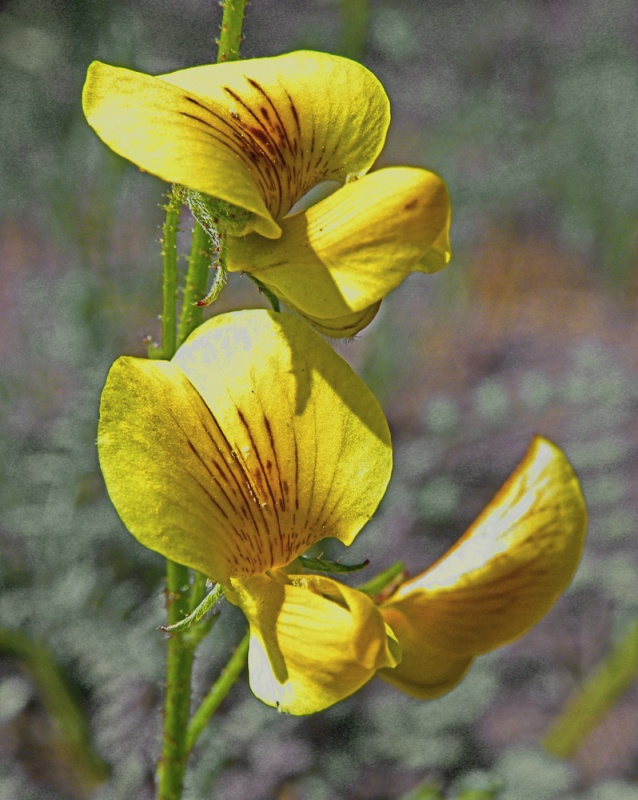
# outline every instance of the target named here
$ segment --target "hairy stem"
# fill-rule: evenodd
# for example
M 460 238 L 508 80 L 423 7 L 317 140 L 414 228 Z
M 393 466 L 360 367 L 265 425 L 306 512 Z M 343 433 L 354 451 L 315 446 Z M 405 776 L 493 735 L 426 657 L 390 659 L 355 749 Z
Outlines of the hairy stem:
M 163 299 L 162 322 L 162 337 L 161 358 L 168 360 L 174 355 L 176 348 L 176 306 L 177 284 L 177 236 L 179 216 L 181 205 L 181 198 L 179 189 L 173 185 L 168 196 L 168 202 L 166 208 L 166 216 L 163 228 L 162 248 L 163 264 Z
M 164 706 L 164 720 L 161 758 L 158 773 L 158 800 L 181 800 L 183 779 L 188 752 L 185 746 L 185 732 L 187 728 L 190 714 L 191 680 L 194 651 L 179 634 L 170 637 L 168 641 L 167 672 Z M 188 614 L 190 605 L 189 578 L 189 569 L 167 559 L 167 608 L 169 625 L 176 623 Z
M 247 632 L 235 650 L 219 678 L 213 685 L 194 714 L 188 729 L 186 747 L 187 751 L 190 751 L 213 715 L 240 675 L 246 664 L 249 642 L 249 632 Z
M 211 709 L 195 735 L 188 734 L 189 726 L 192 670 L 195 648 L 199 639 L 176 634 L 168 639 L 167 674 L 165 691 L 162 753 L 158 767 L 158 800 L 181 800 L 186 761 L 192 745 L 210 717 L 237 678 L 246 659 L 245 651 L 241 659 L 235 652 L 222 676 L 211 691 L 218 687 L 219 701 L 210 703 Z M 176 238 L 179 209 L 178 190 L 174 189 L 169 201 L 164 229 L 164 266 L 162 330 L 162 356 L 167 359 L 172 358 L 176 350 L 203 320 L 203 308 L 196 303 L 204 297 L 212 253 L 212 241 L 199 223 L 195 225 L 179 323 L 175 334 L 176 275 Z M 167 597 L 168 625 L 174 625 L 188 615 L 201 600 L 205 592 L 205 577 L 195 573 L 191 589 L 191 570 L 167 559 Z M 238 59 L 246 0 L 225 0 L 217 62 Z
M 239 52 L 242 36 L 242 29 L 245 10 L 246 0 L 226 0 L 223 4 L 223 15 L 219 41 L 217 62 L 233 61 L 239 59 Z
M 203 307 L 198 306 L 197 302 L 205 296 L 209 269 L 212 253 L 212 243 L 209 236 L 199 223 L 195 222 L 190 254 L 177 337 L 177 346 L 179 347 L 193 330 L 203 323 Z

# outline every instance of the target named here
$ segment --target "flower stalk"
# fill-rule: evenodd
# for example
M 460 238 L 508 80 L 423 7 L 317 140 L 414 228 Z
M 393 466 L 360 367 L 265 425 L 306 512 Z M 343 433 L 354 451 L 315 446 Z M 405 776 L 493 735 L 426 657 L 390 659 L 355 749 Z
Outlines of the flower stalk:
M 179 635 L 168 639 L 167 652 L 167 676 L 166 683 L 162 751 L 158 767 L 158 800 L 180 800 L 187 753 L 184 744 L 184 734 L 190 714 L 191 679 L 194 651 Z M 161 354 L 164 359 L 170 359 L 177 349 L 176 326 L 177 254 L 177 227 L 181 201 L 181 193 L 177 187 L 173 187 L 167 204 L 163 240 L 163 301 Z M 168 625 L 175 625 L 190 612 L 190 569 L 167 558 L 166 594 Z M 183 307 L 180 328 L 184 319 L 185 306 Z
M 245 663 L 248 644 L 246 635 L 244 649 L 238 648 L 221 678 L 212 688 L 213 701 L 208 701 L 203 714 L 201 706 L 198 715 L 198 726 L 194 734 L 189 727 L 192 671 L 195 649 L 200 637 L 189 638 L 178 634 L 169 637 L 167 651 L 167 676 L 165 692 L 165 711 L 161 755 L 158 767 L 158 800 L 181 800 L 187 758 L 193 744 L 239 675 Z M 188 335 L 203 322 L 203 307 L 196 304 L 204 297 L 212 251 L 212 244 L 209 236 L 199 223 L 195 222 L 179 324 L 176 329 L 177 257 L 177 228 L 181 202 L 181 191 L 174 186 L 169 197 L 163 237 L 163 268 L 162 358 L 169 360 Z M 206 576 L 196 572 L 191 586 L 191 570 L 167 558 L 167 605 L 168 627 L 180 623 L 201 601 L 205 592 Z M 238 60 L 246 0 L 227 0 L 224 4 L 217 62 Z
M 374 577 L 362 585 L 358 586 L 358 590 L 372 597 L 379 598 L 384 598 L 391 595 L 401 582 L 405 580 L 407 576 L 407 571 L 403 561 L 397 561 L 385 570 Z
M 218 41 L 218 62 L 234 61 L 239 59 L 239 52 L 242 36 L 242 32 L 245 10 L 246 0 L 226 0 L 223 4 L 223 15 L 222 19 L 220 37 Z
M 186 740 L 186 749 L 189 753 L 199 737 L 223 700 L 231 689 L 246 665 L 249 644 L 250 634 L 246 632 L 218 679 L 213 685 L 194 714 L 188 728 Z
M 194 649 L 188 646 L 187 640 L 178 634 L 169 638 L 167 651 L 167 671 L 162 748 L 158 771 L 158 800 L 180 800 L 182 793 L 182 786 L 188 752 L 185 745 L 184 733 L 187 727 L 190 713 L 191 681 Z M 190 599 L 188 590 L 189 576 L 188 568 L 167 559 L 167 607 L 169 624 L 175 624 L 188 613 Z
M 163 262 L 163 299 L 162 322 L 162 338 L 161 357 L 167 360 L 173 357 L 176 350 L 176 307 L 177 285 L 177 236 L 181 199 L 179 189 L 173 185 L 168 196 L 168 202 L 166 206 L 166 216 L 163 228 L 162 248 Z
M 203 306 L 198 305 L 198 301 L 206 295 L 206 286 L 212 253 L 212 244 L 211 239 L 199 223 L 195 221 L 192 239 L 189 260 L 177 337 L 177 344 L 178 348 L 192 332 L 203 322 Z

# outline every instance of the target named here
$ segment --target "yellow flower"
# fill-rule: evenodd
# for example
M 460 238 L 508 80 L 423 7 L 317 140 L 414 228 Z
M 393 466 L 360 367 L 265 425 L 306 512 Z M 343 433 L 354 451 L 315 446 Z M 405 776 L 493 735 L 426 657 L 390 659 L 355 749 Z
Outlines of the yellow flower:
M 523 460 L 496 496 L 456 545 L 428 570 L 402 585 L 394 595 L 380 606 L 384 617 L 397 637 L 402 649 L 402 661 L 395 669 L 381 669 L 379 676 L 399 688 L 419 698 L 431 699 L 447 692 L 459 682 L 476 656 L 494 649 L 522 635 L 540 620 L 570 583 L 580 559 L 587 527 L 587 514 L 578 479 L 562 451 L 549 441 L 536 436 Z
M 419 168 L 388 168 L 366 175 L 382 149 L 390 117 L 388 98 L 378 80 L 359 63 L 328 54 L 304 51 L 280 56 L 196 67 L 156 77 L 95 62 L 89 69 L 82 101 L 87 120 L 108 146 L 144 170 L 206 196 L 195 204 L 229 233 L 227 248 L 228 269 L 249 272 L 323 332 L 336 336 L 351 336 L 372 320 L 382 299 L 412 271 L 434 272 L 448 262 L 450 207 L 446 186 L 435 174 Z M 288 215 L 296 202 L 312 188 L 327 179 L 345 184 L 332 195 L 306 210 Z
M 250 624 L 249 672 L 252 691 L 267 703 L 296 715 L 319 711 L 359 689 L 379 668 L 395 666 L 400 650 L 372 599 L 325 576 L 306 575 L 294 560 L 318 540 L 331 536 L 349 545 L 377 507 L 389 480 L 392 459 L 389 430 L 378 402 L 352 369 L 300 320 L 264 311 L 242 311 L 215 317 L 195 331 L 170 362 L 122 357 L 111 368 L 102 396 L 98 445 L 101 466 L 111 499 L 125 525 L 142 544 L 182 564 L 198 569 L 225 587 L 227 598 L 242 608 Z
M 265 311 L 242 311 L 215 317 L 196 330 L 170 362 L 122 357 L 111 368 L 102 396 L 98 443 L 100 462 L 110 496 L 125 525 L 142 544 L 221 583 L 228 600 L 242 608 L 250 625 L 249 671 L 252 690 L 263 701 L 295 715 L 317 712 L 352 694 L 375 675 L 420 698 L 433 698 L 456 686 L 476 656 L 522 635 L 546 613 L 569 583 L 579 561 L 586 531 L 586 511 L 578 481 L 563 452 L 538 436 L 513 475 L 464 536 L 438 563 L 376 604 L 367 594 L 322 575 L 306 574 L 298 557 L 319 540 L 333 536 L 348 546 L 375 511 L 389 481 L 392 460 L 389 430 L 378 402 L 350 367 L 300 320 Z

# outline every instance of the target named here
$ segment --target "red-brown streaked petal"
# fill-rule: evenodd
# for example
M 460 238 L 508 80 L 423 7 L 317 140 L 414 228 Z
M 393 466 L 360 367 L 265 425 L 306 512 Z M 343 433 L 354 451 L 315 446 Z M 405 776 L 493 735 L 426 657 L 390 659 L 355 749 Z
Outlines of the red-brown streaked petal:
M 200 570 L 217 581 L 228 581 L 230 573 L 236 570 L 237 546 L 234 542 L 247 544 L 250 519 L 255 513 L 246 480 L 220 428 L 203 401 L 181 370 L 169 362 L 122 357 L 111 368 L 102 394 L 98 440 L 100 463 L 110 498 L 127 528 L 144 545 L 178 562 Z M 247 546 L 241 560 L 250 564 L 255 557 Z
M 230 577 L 255 575 L 289 563 L 316 541 L 331 535 L 349 545 L 377 507 L 389 480 L 392 458 L 389 432 L 385 418 L 374 396 L 343 359 L 302 321 L 262 310 L 219 315 L 201 326 L 180 349 L 171 363 L 122 358 L 113 365 L 103 392 L 99 436 L 100 461 L 111 499 L 128 529 L 145 545 L 226 585 Z
M 95 62 L 90 66 L 83 94 L 83 106 L 88 122 L 111 149 L 160 178 L 218 198 L 253 214 L 244 230 L 275 238 L 281 234 L 277 223 L 303 194 L 324 179 L 343 181 L 367 172 L 382 148 L 390 117 L 388 99 L 379 81 L 361 65 L 348 59 L 319 52 L 302 51 L 279 56 L 200 66 L 155 77 Z

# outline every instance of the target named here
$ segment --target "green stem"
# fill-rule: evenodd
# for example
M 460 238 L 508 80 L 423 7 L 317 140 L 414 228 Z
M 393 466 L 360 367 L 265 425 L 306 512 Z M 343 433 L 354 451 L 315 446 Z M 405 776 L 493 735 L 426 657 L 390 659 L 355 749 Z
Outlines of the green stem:
M 167 644 L 167 675 L 165 691 L 162 753 L 158 769 L 158 800 L 180 800 L 187 756 L 184 735 L 190 715 L 191 681 L 194 652 L 194 640 L 172 635 Z M 178 346 L 201 320 L 197 307 L 185 299 L 180 321 L 179 342 L 176 329 L 177 251 L 177 229 L 181 200 L 179 189 L 174 186 L 169 196 L 163 238 L 163 300 L 161 356 L 166 360 L 172 358 Z M 191 611 L 190 571 L 185 567 L 167 559 L 167 604 L 169 625 L 178 623 Z M 209 260 L 208 236 L 197 236 L 197 230 L 194 234 L 186 286 L 193 292 L 199 291 L 201 275 L 205 286 Z M 205 583 L 205 576 L 196 575 L 192 595 L 199 594 Z
M 192 331 L 202 324 L 203 318 L 203 308 L 197 306 L 197 302 L 205 296 L 212 251 L 212 243 L 209 236 L 199 223 L 195 222 L 185 286 L 177 338 L 177 347 L 181 345 Z
M 245 10 L 246 0 L 226 0 L 223 4 L 223 15 L 219 40 L 218 41 L 218 62 L 233 61 L 239 59 L 239 52 L 242 36 L 242 29 Z
M 302 555 L 297 558 L 304 569 L 321 572 L 326 572 L 336 574 L 350 573 L 359 571 L 369 566 L 370 562 L 367 558 L 364 562 L 352 565 Z
M 180 800 L 183 778 L 187 754 L 184 749 L 183 731 L 187 725 L 190 713 L 190 697 L 193 650 L 185 646 L 178 636 L 168 640 L 167 655 L 167 675 L 164 704 L 165 712 L 161 758 L 158 769 L 158 800 Z M 176 350 L 177 227 L 181 203 L 179 189 L 173 187 L 169 196 L 163 234 L 163 301 L 161 354 L 164 359 L 171 360 Z M 188 587 L 190 579 L 189 569 L 167 559 L 167 607 L 169 624 L 177 622 L 189 613 L 190 605 Z
M 159 765 L 158 786 L 158 800 L 181 800 L 183 779 L 188 753 L 185 744 L 184 732 L 187 728 L 190 712 L 191 680 L 194 650 L 188 646 L 183 638 L 179 634 L 170 637 L 168 641 L 166 689 L 165 690 L 162 753 Z M 169 625 L 176 623 L 188 614 L 190 604 L 189 581 L 189 572 L 188 568 L 167 559 L 167 608 Z
M 158 768 L 158 800 L 181 800 L 183 780 L 189 750 L 199 734 L 187 735 L 190 712 L 191 682 L 195 647 L 200 639 L 177 635 L 170 636 L 168 644 L 162 752 Z M 209 266 L 211 262 L 212 244 L 208 235 L 199 223 L 195 223 L 179 325 L 175 337 L 175 314 L 176 248 L 177 216 L 179 208 L 175 212 L 178 190 L 174 189 L 169 201 L 164 229 L 164 293 L 162 323 L 162 356 L 170 359 L 176 350 L 203 320 L 203 308 L 196 304 L 205 294 Z M 190 569 L 167 559 L 167 598 L 168 624 L 172 625 L 183 619 L 199 603 L 205 592 L 205 577 L 196 573 L 190 589 Z M 217 62 L 239 59 L 239 48 L 246 0 L 225 0 Z M 246 659 L 246 653 L 238 655 L 236 651 L 223 675 L 215 685 L 220 698 L 217 704 L 212 703 L 205 724 L 237 678 Z M 245 638 L 245 651 L 249 644 Z
M 163 231 L 162 247 L 163 265 L 163 300 L 162 323 L 162 340 L 161 357 L 170 361 L 176 350 L 176 307 L 177 285 L 177 236 L 179 216 L 181 205 L 181 197 L 179 189 L 173 186 L 169 194 Z
M 407 575 L 405 566 L 402 561 L 397 561 L 392 565 L 381 573 L 356 588 L 379 601 L 383 599 L 385 594 L 391 594 L 405 579 Z
M 586 681 L 578 693 L 554 722 L 543 740 L 543 746 L 550 753 L 558 757 L 567 758 L 574 754 L 587 735 L 635 680 L 638 674 L 638 622 L 635 622 L 607 658 Z
M 213 685 L 195 712 L 188 728 L 186 746 L 187 753 L 191 750 L 209 721 L 240 675 L 246 664 L 249 645 L 250 634 L 247 632 L 235 650 L 219 678 Z

